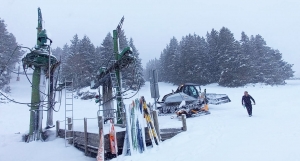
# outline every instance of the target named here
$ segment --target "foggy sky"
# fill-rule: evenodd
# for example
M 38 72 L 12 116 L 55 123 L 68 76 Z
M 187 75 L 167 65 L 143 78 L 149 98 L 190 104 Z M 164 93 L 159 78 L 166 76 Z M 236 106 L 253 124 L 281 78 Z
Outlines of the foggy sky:
M 53 41 L 52 47 L 62 47 L 65 43 L 69 44 L 74 35 L 78 34 L 80 39 L 86 34 L 95 46 L 100 46 L 107 33 L 111 32 L 115 29 L 123 15 L 126 17 L 122 27 L 125 31 L 127 38 L 133 37 L 135 46 L 139 51 L 143 66 L 151 59 L 158 58 L 161 52 L 169 42 L 174 35 L 179 42 L 182 37 L 190 33 L 199 35 L 205 37 L 206 33 L 213 28 L 219 31 L 223 26 L 229 28 L 237 40 L 240 40 L 242 30 L 249 36 L 260 34 L 265 40 L 269 46 L 280 51 L 283 55 L 284 60 L 294 65 L 293 70 L 296 71 L 295 75 L 300 78 L 300 47 L 298 38 L 300 37 L 300 1 L 292 0 L 204 0 L 135 0 L 126 0 L 121 1 L 113 0 L 106 1 L 98 0 L 53 0 L 49 1 L 41 0 L 0 0 L 0 18 L 5 20 L 8 31 L 14 34 L 18 43 L 28 47 L 34 47 L 36 40 L 37 14 L 37 8 L 41 7 L 44 23 L 44 27 L 47 31 L 49 36 Z

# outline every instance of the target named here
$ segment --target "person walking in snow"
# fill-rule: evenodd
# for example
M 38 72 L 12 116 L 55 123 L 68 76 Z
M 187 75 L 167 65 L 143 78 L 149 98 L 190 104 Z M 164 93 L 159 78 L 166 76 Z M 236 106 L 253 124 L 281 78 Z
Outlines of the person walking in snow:
M 253 102 L 255 106 L 255 100 L 249 95 L 247 91 L 246 92 L 245 90 L 244 95 L 242 98 L 242 105 L 246 107 L 249 117 L 253 116 L 252 115 L 252 108 L 251 99 Z

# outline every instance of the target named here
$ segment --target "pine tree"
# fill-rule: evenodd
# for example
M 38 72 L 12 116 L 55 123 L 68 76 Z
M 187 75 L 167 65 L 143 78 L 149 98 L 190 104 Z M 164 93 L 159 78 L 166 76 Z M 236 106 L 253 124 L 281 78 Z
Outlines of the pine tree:
M 197 65 L 196 63 L 195 65 L 195 69 L 197 74 L 196 73 L 195 83 L 202 85 L 204 85 L 210 83 L 211 78 L 210 67 L 209 69 L 210 64 L 208 50 L 208 44 L 203 37 L 197 36 L 196 37 L 196 43 L 197 47 L 196 52 L 197 53 L 196 55 L 198 59 Z
M 66 44 L 64 45 L 63 50 L 64 55 L 62 58 L 62 63 L 61 68 L 62 72 L 61 82 L 63 82 L 66 80 L 68 81 L 73 80 L 76 87 L 78 86 L 78 75 L 76 72 L 76 68 L 78 68 L 80 58 L 75 58 L 79 56 L 76 55 L 79 55 L 78 48 L 79 41 L 80 41 L 77 34 L 75 35 L 74 35 L 72 40 L 71 41 L 71 45 L 69 46 Z
M 149 60 L 144 70 L 144 77 L 146 81 L 150 81 L 150 72 L 153 72 L 151 71 L 156 70 L 158 75 L 158 81 L 162 81 L 160 80 L 161 76 L 160 69 L 160 64 L 159 60 L 155 58 L 156 59 Z
M 256 35 L 253 39 L 254 48 L 253 55 L 255 60 L 254 65 L 255 63 L 255 77 L 254 81 L 257 82 L 261 82 L 272 85 L 285 84 L 284 80 L 285 80 L 293 76 L 294 71 L 292 71 L 292 65 L 291 65 L 287 63 L 282 60 L 282 54 L 277 50 L 271 49 L 273 48 L 268 47 L 264 39 L 260 35 Z
M 202 37 L 190 34 L 182 38 L 182 39 L 177 46 L 177 40 L 173 37 L 168 45 L 163 50 L 160 55 L 158 63 L 159 64 L 159 81 L 170 82 L 176 84 L 191 82 L 200 84 L 215 83 L 219 83 L 219 85 L 231 87 L 243 86 L 248 83 L 257 83 L 259 82 L 273 85 L 280 84 L 285 84 L 284 79 L 285 80 L 293 76 L 292 65 L 282 60 L 282 54 L 277 50 L 275 50 L 267 46 L 263 38 L 259 35 L 249 37 L 243 32 L 242 32 L 240 41 L 235 40 L 234 36 L 228 28 L 222 27 L 219 32 L 213 29 L 206 36 L 206 40 Z M 153 66 L 154 59 L 147 63 L 145 71 L 145 77 L 147 81 L 149 78 L 149 72 Z
M 195 53 L 195 50 L 194 50 L 196 46 L 194 46 L 193 38 L 194 37 L 190 34 L 184 37 L 183 37 L 179 44 L 179 62 L 177 67 L 178 71 L 178 75 L 179 75 L 177 84 L 180 84 L 188 82 L 195 83 L 192 77 L 194 77 L 194 75 L 193 75 L 195 70 L 194 66 L 198 60 Z
M 179 45 L 177 40 L 174 36 L 170 41 L 170 42 L 166 49 L 165 61 L 165 65 L 164 65 L 166 73 L 165 74 L 165 75 L 167 82 L 171 82 L 173 83 L 175 82 L 177 78 L 177 74 L 176 65 L 178 61 L 178 55 L 179 57 L 178 50 L 178 45 Z
M 219 85 L 226 86 L 236 86 L 236 84 L 240 84 L 237 81 L 239 76 L 237 74 L 236 76 L 239 66 L 239 59 L 238 61 L 239 56 L 240 44 L 235 40 L 233 35 L 229 29 L 224 27 L 219 31 L 218 47 L 217 62 L 219 65 L 219 72 L 221 73 L 219 81 L 218 80 Z
M 54 55 L 59 61 L 60 58 L 63 54 L 63 49 L 59 48 L 61 47 L 56 47 L 55 49 L 51 49 L 52 55 Z
M 10 80 L 10 73 L 14 68 L 16 63 L 18 62 L 20 58 L 24 53 L 19 47 L 18 49 L 18 43 L 17 45 L 16 39 L 13 34 L 8 32 L 6 28 L 6 24 L 5 24 L 4 20 L 0 19 L 0 89 L 2 89 L 5 85 L 9 84 Z
M 90 82 L 93 78 L 96 73 L 98 65 L 99 58 L 100 56 L 95 53 L 95 48 L 88 37 L 84 36 L 82 40 L 79 39 L 77 34 L 76 34 L 71 41 L 71 45 L 69 47 L 67 44 L 63 46 L 62 53 L 62 64 L 61 62 L 62 74 L 63 76 L 61 81 L 68 80 L 73 80 L 74 84 L 74 87 L 78 89 L 86 86 L 90 85 Z
M 209 64 L 207 67 L 209 71 L 209 83 L 214 83 L 218 82 L 221 73 L 220 72 L 220 67 L 217 61 L 218 59 L 217 55 L 218 55 L 218 47 L 219 32 L 213 29 L 212 30 L 212 31 L 206 35 L 206 40 L 208 44 L 208 57 L 207 64 Z
M 125 34 L 125 31 L 123 30 L 121 30 L 119 34 L 118 32 L 119 40 L 119 49 L 120 47 L 119 52 L 120 52 L 125 48 L 129 46 L 129 43 Z
M 66 79 L 71 80 L 71 77 L 67 76 L 69 75 L 71 71 L 70 72 L 71 67 L 67 64 L 67 60 L 70 52 L 70 49 L 68 45 L 66 44 L 65 44 L 62 49 L 61 59 L 60 72 L 61 73 L 60 76 L 60 82 L 64 82 Z M 56 55 L 54 50 L 54 53 L 52 54 Z
M 99 60 L 96 54 L 95 53 L 95 48 L 93 44 L 91 43 L 90 39 L 86 36 L 85 35 L 81 41 L 80 40 L 79 47 L 79 53 L 81 58 L 80 65 L 81 73 L 79 79 L 80 77 L 80 83 L 79 81 L 80 87 L 84 87 L 89 85 L 92 79 L 96 74 L 98 62 Z
M 146 83 L 143 77 L 143 69 L 142 65 L 141 60 L 139 57 L 139 53 L 135 46 L 132 38 L 130 38 L 129 45 L 132 49 L 133 53 L 133 55 L 135 58 L 135 63 L 130 66 L 127 71 L 132 72 L 132 74 L 128 74 L 129 78 L 128 76 L 127 81 L 129 80 L 133 80 L 132 84 L 132 88 L 135 89 L 139 88 Z
M 163 50 L 160 55 L 159 62 L 160 62 L 159 67 L 160 70 L 159 71 L 160 74 L 159 81 L 167 82 L 167 77 L 166 79 L 167 72 L 167 68 L 166 64 L 168 64 L 165 62 L 169 61 L 167 59 L 167 49 L 163 49 Z M 168 49 L 168 46 L 167 47 Z
M 113 38 L 111 34 L 109 33 L 108 33 L 102 43 L 100 47 L 97 48 L 97 52 L 99 52 L 100 58 L 100 67 L 109 67 L 109 65 L 113 62 L 111 61 L 116 59 L 115 58 L 113 47 Z

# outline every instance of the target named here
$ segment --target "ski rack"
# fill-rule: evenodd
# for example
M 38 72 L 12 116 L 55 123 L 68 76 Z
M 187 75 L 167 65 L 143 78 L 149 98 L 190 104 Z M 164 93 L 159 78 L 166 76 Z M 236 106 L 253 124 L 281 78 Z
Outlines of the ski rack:
M 73 80 L 69 81 L 66 81 L 66 79 L 64 84 L 65 86 L 65 145 L 67 148 L 69 143 L 70 144 L 73 144 L 72 138 L 73 140 L 74 135 L 73 112 Z M 68 144 L 66 143 L 68 142 Z

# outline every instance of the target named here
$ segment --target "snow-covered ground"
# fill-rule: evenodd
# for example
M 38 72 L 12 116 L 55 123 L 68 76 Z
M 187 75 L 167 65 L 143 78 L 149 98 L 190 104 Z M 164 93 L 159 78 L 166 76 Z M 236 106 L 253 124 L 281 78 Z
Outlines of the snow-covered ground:
M 129 157 L 120 156 L 113 160 L 140 161 L 151 161 L 155 160 L 160 161 L 196 161 L 200 160 L 217 161 L 223 160 L 238 161 L 250 161 L 254 160 L 263 161 L 296 161 L 300 160 L 300 127 L 298 123 L 300 120 L 300 109 L 298 105 L 297 95 L 300 88 L 300 80 L 289 80 L 285 86 L 267 86 L 259 84 L 251 85 L 241 88 L 225 88 L 212 84 L 202 87 L 202 89 L 206 88 L 208 93 L 228 94 L 232 102 L 226 104 L 216 105 L 210 105 L 211 115 L 187 119 L 187 131 L 179 134 L 172 138 L 161 143 L 158 147 L 150 148 L 144 153 Z M 48 161 L 58 160 L 69 161 L 79 160 L 86 161 L 94 161 L 95 158 L 86 157 L 82 152 L 73 147 L 65 147 L 65 143 L 63 139 L 59 138 L 55 138 L 55 129 L 51 130 L 52 134 L 47 142 L 36 141 L 29 143 L 21 142 L 22 135 L 28 131 L 29 125 L 29 106 L 17 104 L 11 102 L 6 104 L 0 104 L 0 161 L 35 161 L 39 160 Z M 16 76 L 11 79 L 11 92 L 8 96 L 20 102 L 30 102 L 31 88 L 25 76 L 22 76 L 20 81 L 16 81 Z M 96 118 L 98 107 L 94 100 L 86 100 L 74 99 L 74 119 L 92 118 Z M 249 118 L 246 111 L 241 104 L 241 97 L 246 89 L 256 101 L 257 105 L 253 105 L 253 117 Z M 160 128 L 175 127 L 181 127 L 181 122 L 168 116 L 159 116 Z M 149 82 L 145 85 L 134 98 L 145 96 L 147 102 L 152 102 L 153 100 L 150 96 Z M 159 83 L 160 93 L 161 96 L 170 92 L 178 87 L 165 83 Z M 96 133 L 98 129 L 96 119 L 88 119 L 88 131 Z M 54 121 L 59 120 L 64 121 L 64 104 L 62 104 L 59 112 L 54 113 Z M 83 120 L 77 120 L 74 122 L 75 130 L 83 130 Z M 129 104 L 131 100 L 125 100 L 125 104 Z M 46 112 L 44 115 L 44 123 L 46 120 Z M 129 93 L 128 96 L 130 96 L 135 93 Z M 60 105 L 56 105 L 57 110 Z

